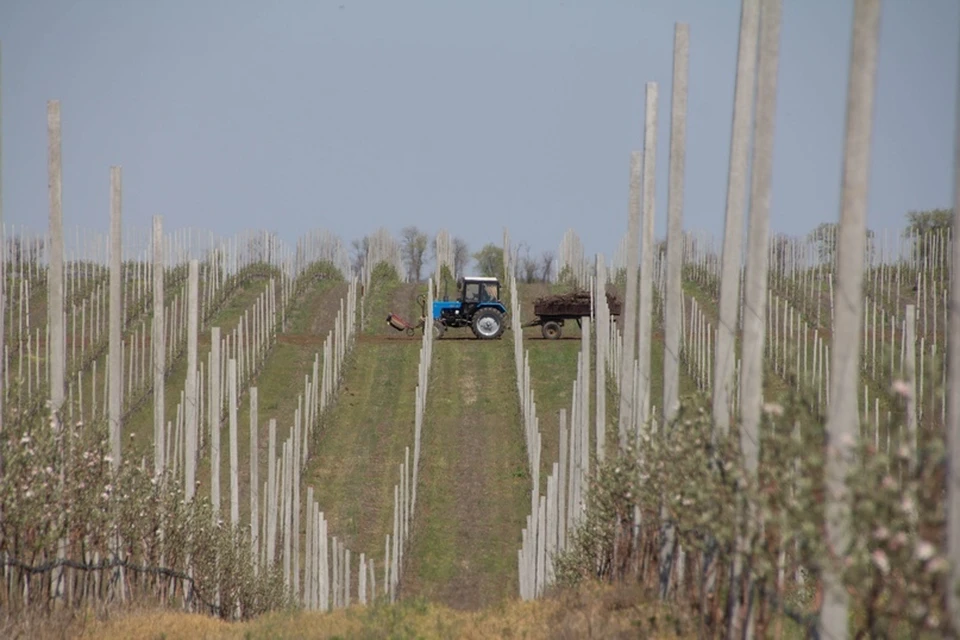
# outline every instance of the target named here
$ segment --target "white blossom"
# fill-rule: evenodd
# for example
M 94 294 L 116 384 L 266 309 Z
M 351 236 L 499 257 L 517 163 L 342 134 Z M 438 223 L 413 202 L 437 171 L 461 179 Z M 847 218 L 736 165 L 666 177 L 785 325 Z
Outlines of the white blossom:
M 885 552 L 881 549 L 877 549 L 871 554 L 871 558 L 874 565 L 885 575 L 889 572 L 890 566 L 888 558 Z
M 915 554 L 918 560 L 925 562 L 934 556 L 936 552 L 935 547 L 927 541 L 919 541 L 915 550 Z
M 893 382 L 890 391 L 904 398 L 908 398 L 912 396 L 912 391 L 909 385 L 905 381 L 898 379 Z

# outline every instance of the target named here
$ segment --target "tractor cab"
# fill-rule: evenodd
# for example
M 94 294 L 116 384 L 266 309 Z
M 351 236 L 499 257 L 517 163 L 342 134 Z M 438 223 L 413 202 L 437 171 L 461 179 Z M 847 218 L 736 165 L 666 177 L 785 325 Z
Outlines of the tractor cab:
M 435 301 L 433 307 L 433 318 L 435 337 L 441 337 L 447 328 L 470 327 L 477 338 L 490 339 L 500 337 L 505 327 L 504 317 L 508 311 L 500 300 L 500 281 L 494 277 L 471 276 L 458 278 L 457 283 L 457 300 Z
M 458 295 L 461 303 L 461 309 L 475 308 L 480 305 L 490 303 L 498 303 L 500 299 L 500 284 L 497 278 L 489 277 L 472 277 L 468 278 L 459 278 L 457 282 Z

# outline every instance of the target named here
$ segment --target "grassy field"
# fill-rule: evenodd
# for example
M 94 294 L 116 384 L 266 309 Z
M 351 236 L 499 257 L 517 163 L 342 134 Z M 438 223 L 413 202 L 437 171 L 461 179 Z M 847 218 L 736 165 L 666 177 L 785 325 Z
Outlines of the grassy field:
M 400 593 L 404 601 L 420 596 L 461 609 L 483 607 L 516 595 L 516 551 L 527 503 L 529 478 L 525 465 L 509 338 L 487 344 L 452 332 L 437 344 L 424 429 L 418 502 Z M 395 331 L 382 320 L 391 311 L 414 323 L 419 316 L 416 298 L 424 288 L 387 279 L 373 281 L 366 300 L 367 323 L 348 364 L 338 402 L 325 421 L 304 481 L 314 487 L 332 531 L 356 553 L 362 551 L 381 562 L 384 537 L 392 527 L 393 491 L 405 447 L 413 445 L 414 395 L 420 340 Z
M 517 594 L 516 552 L 529 503 L 529 478 L 524 455 L 510 340 L 482 341 L 471 337 L 464 339 L 446 338 L 435 343 L 432 381 L 427 401 L 417 511 L 412 527 L 411 544 L 401 590 L 402 598 L 420 597 L 458 609 L 476 609 L 501 603 Z
M 562 408 L 566 410 L 569 424 L 574 381 L 577 373 L 577 359 L 581 346 L 581 333 L 576 323 L 572 321 L 564 325 L 562 338 L 558 340 L 548 340 L 543 338 L 540 327 L 531 327 L 524 329 L 524 348 L 529 353 L 532 384 L 541 434 L 541 492 L 546 493 L 547 479 L 553 463 L 559 459 L 559 413 Z M 518 292 L 521 303 L 521 321 L 533 320 L 533 302 L 538 297 L 566 291 L 564 287 L 541 284 L 519 285 Z M 595 345 L 592 345 L 591 362 L 595 359 Z M 595 398 L 591 395 L 591 408 Z M 595 386 L 591 382 L 591 394 Z
M 266 287 L 268 280 L 261 278 L 253 278 L 231 294 L 209 323 L 209 327 L 220 327 L 223 335 L 233 330 L 245 310 L 249 309 Z M 133 455 L 151 457 L 153 448 L 153 404 L 151 399 L 128 416 L 124 426 L 124 431 L 128 439 L 124 441 L 124 447 L 129 449 Z M 165 380 L 165 420 L 175 423 L 180 395 L 185 386 L 187 367 L 186 350 L 172 363 L 168 361 L 167 365 L 171 368 Z M 202 362 L 206 377 L 207 359 L 211 348 L 210 330 L 198 332 L 198 365 Z M 97 384 L 103 384 L 102 380 Z
M 341 389 L 331 412 L 323 420 L 304 479 L 305 485 L 314 487 L 317 499 L 333 534 L 356 554 L 362 552 L 375 559 L 377 570 L 381 572 L 384 536 L 391 531 L 393 514 L 393 487 L 399 478 L 399 466 L 404 458 L 404 448 L 413 446 L 414 428 L 414 403 L 420 339 L 396 332 L 383 321 L 390 309 L 405 314 L 412 321 L 411 309 L 422 287 L 388 279 L 373 280 L 366 300 L 367 328 L 360 336 L 346 364 Z
M 404 333 L 396 331 L 384 321 L 390 312 L 397 314 L 411 325 L 416 325 L 420 317 L 421 311 L 416 297 L 421 294 L 426 295 L 427 285 L 403 283 L 396 279 L 384 278 L 378 279 L 374 278 L 365 296 L 365 319 L 362 333 L 366 336 L 373 336 L 397 338 L 403 337 L 409 339 Z M 419 329 L 415 335 L 421 335 Z
M 333 328 L 340 301 L 346 294 L 347 284 L 337 279 L 323 279 L 311 282 L 300 295 L 288 317 L 288 330 L 278 334 L 276 342 L 271 349 L 259 373 L 250 379 L 249 386 L 258 388 L 258 441 L 259 479 L 265 479 L 268 461 L 269 419 L 277 420 L 277 442 L 283 442 L 292 428 L 299 397 L 304 391 L 304 375 L 311 374 L 315 355 L 320 351 L 327 334 Z M 250 413 L 249 392 L 244 388 L 238 412 L 238 454 L 242 521 L 249 517 Z M 229 488 L 229 423 L 225 419 L 221 426 L 222 461 L 220 483 L 223 496 L 230 495 L 224 490 Z M 202 478 L 209 478 L 209 456 L 203 462 L 204 472 Z M 229 502 L 224 501 L 224 513 L 229 513 Z
M 384 536 L 392 530 L 393 486 L 399 479 L 399 465 L 404 461 L 404 447 L 412 447 L 414 434 L 414 397 L 420 340 L 401 337 L 391 340 L 359 342 L 349 362 L 338 400 L 331 414 L 323 421 L 318 441 L 304 478 L 305 483 L 314 487 L 318 501 L 329 523 L 331 535 L 336 535 L 356 554 L 363 552 L 376 559 L 377 567 L 382 568 Z
M 300 612 L 277 612 L 243 623 L 229 623 L 206 616 L 149 610 L 120 613 L 104 621 L 91 617 L 73 621 L 70 634 L 63 633 L 63 626 L 55 617 L 40 622 L 22 636 L 68 636 L 111 640 L 115 638 L 211 639 L 247 639 L 304 638 L 317 639 L 358 638 L 362 639 L 405 638 L 444 639 L 453 638 L 476 639 L 511 638 L 571 640 L 590 637 L 611 638 L 696 638 L 689 614 L 658 604 L 629 588 L 593 588 L 555 595 L 536 602 L 513 601 L 479 611 L 462 611 L 418 598 L 405 600 L 395 605 L 357 606 L 327 614 Z

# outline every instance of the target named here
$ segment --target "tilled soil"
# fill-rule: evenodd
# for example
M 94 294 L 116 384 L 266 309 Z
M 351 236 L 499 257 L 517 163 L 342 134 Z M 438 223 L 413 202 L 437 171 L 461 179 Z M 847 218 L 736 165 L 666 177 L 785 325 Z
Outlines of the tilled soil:
M 401 588 L 402 597 L 423 596 L 458 609 L 478 609 L 517 595 L 516 552 L 529 503 L 530 478 L 527 472 L 511 362 L 511 345 L 508 340 L 490 341 L 479 340 L 449 341 L 445 338 L 435 345 L 435 360 L 424 425 L 420 483 L 410 549 Z

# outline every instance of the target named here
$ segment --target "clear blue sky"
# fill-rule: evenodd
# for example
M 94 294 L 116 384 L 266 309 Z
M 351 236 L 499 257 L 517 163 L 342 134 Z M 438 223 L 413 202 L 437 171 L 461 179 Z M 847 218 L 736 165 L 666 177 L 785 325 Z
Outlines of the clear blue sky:
M 537 249 L 555 248 L 568 226 L 578 230 L 589 252 L 612 252 L 625 227 L 629 151 L 641 148 L 645 81 L 660 84 L 656 235 L 664 231 L 673 25 L 677 20 L 690 23 L 691 43 L 685 227 L 718 232 L 722 229 L 740 1 L 733 0 L 499 1 L 247 0 L 5 0 L 0 3 L 2 58 L 3 207 L 6 222 L 41 229 L 47 224 L 45 100 L 62 100 L 65 225 L 108 229 L 108 167 L 118 163 L 124 170 L 124 227 L 147 228 L 151 214 L 164 214 L 167 228 L 192 226 L 228 234 L 243 228 L 270 228 L 289 241 L 308 228 L 327 228 L 349 241 L 384 225 L 395 231 L 412 223 L 432 233 L 443 226 L 474 247 L 500 239 L 502 226 Z M 897 228 L 908 210 L 951 205 L 960 4 L 955 0 L 885 0 L 883 9 L 869 223 L 873 229 Z M 784 0 L 772 214 L 772 229 L 797 234 L 838 216 L 843 121 L 853 0 Z

